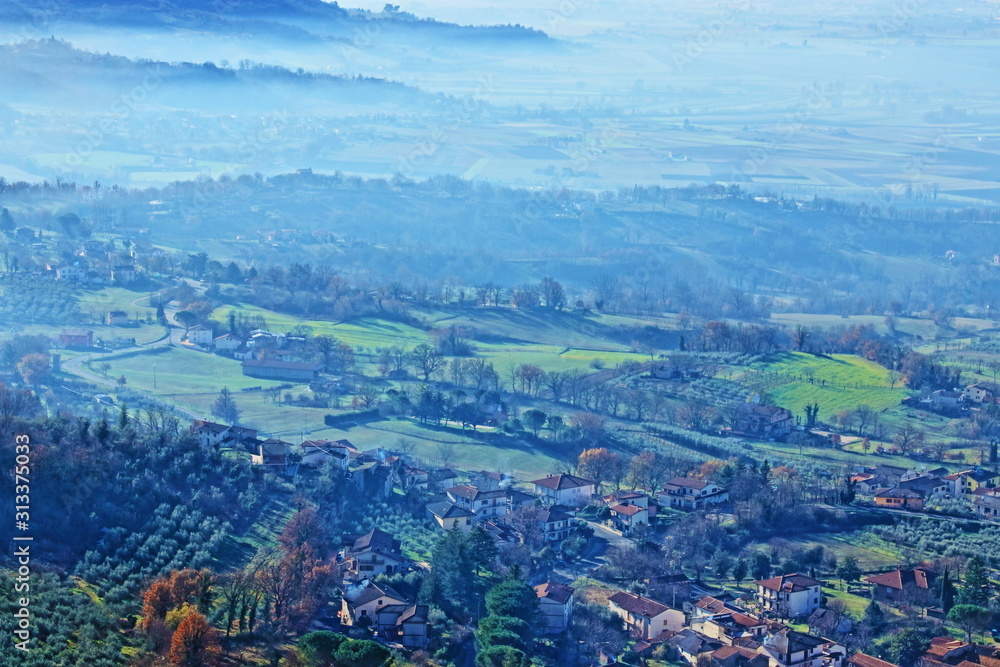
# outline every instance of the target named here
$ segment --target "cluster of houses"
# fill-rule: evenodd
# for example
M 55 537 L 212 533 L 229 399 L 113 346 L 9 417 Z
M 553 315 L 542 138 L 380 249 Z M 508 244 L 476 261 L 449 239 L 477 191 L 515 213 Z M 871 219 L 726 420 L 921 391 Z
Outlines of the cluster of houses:
M 368 626 L 380 640 L 409 649 L 427 649 L 429 624 L 427 605 L 416 604 L 386 584 L 376 583 L 372 580 L 380 575 L 391 575 L 407 571 L 413 566 L 402 553 L 400 542 L 391 535 L 377 528 L 364 535 L 345 537 L 344 545 L 337 557 L 338 574 L 342 580 L 341 608 L 339 614 L 341 625 L 347 627 Z M 573 589 L 562 583 L 548 581 L 533 587 L 539 602 L 541 631 L 547 634 L 558 634 L 566 631 L 571 620 L 573 607 Z
M 932 392 L 926 400 L 938 408 L 957 408 L 988 404 L 1000 403 L 1000 391 L 993 385 L 986 383 L 975 383 L 966 386 L 960 390 L 956 389 L 948 390 L 940 390 Z
M 195 420 L 189 431 L 204 444 L 250 449 L 252 464 L 286 476 L 296 474 L 300 467 L 331 466 L 342 470 L 354 493 L 384 499 L 396 490 L 419 492 L 425 499 L 428 524 L 443 530 L 481 528 L 499 544 L 527 541 L 525 521 L 512 521 L 519 508 L 532 508 L 529 519 L 537 523 L 538 547 L 563 540 L 574 532 L 581 507 L 601 508 L 597 516 L 610 529 L 625 535 L 643 525 L 655 525 L 658 509 L 706 510 L 728 501 L 728 490 L 707 480 L 675 476 L 655 493 L 625 489 L 598 496 L 596 482 L 568 473 L 551 474 L 516 488 L 512 475 L 486 471 L 461 473 L 448 469 L 424 469 L 407 463 L 402 456 L 381 448 L 361 452 L 347 440 L 305 440 L 298 446 L 275 438 L 260 439 L 254 429 Z M 754 594 L 702 596 L 682 573 L 647 579 L 643 594 L 618 590 L 606 601 L 635 641 L 633 649 L 642 656 L 667 655 L 672 661 L 705 667 L 897 667 L 866 654 L 850 655 L 845 645 L 826 637 L 850 632 L 850 619 L 823 607 L 822 583 L 810 576 L 793 572 L 756 581 Z M 345 535 L 335 560 L 342 591 L 339 619 L 342 626 L 366 626 L 380 641 L 409 650 L 426 649 L 429 642 L 429 609 L 375 578 L 406 573 L 416 566 L 404 555 L 400 540 L 376 527 L 363 535 Z M 912 480 L 931 480 L 934 490 L 975 495 L 983 488 L 996 488 L 999 476 L 976 469 L 949 475 L 937 471 L 921 474 L 891 465 L 857 473 L 855 483 L 877 493 L 882 488 L 910 488 Z M 896 605 L 931 605 L 937 585 L 935 572 L 923 565 L 867 576 L 865 580 L 875 598 Z M 574 590 L 563 582 L 548 580 L 534 586 L 541 613 L 538 623 L 545 633 L 558 634 L 568 629 L 573 614 Z M 951 640 L 935 640 L 919 667 L 958 667 L 963 660 L 988 667 L 1000 667 L 980 647 Z M 791 627 L 785 621 L 806 624 Z
M 198 324 L 188 328 L 182 343 L 198 351 L 214 352 L 240 360 L 243 374 L 249 377 L 304 383 L 319 381 L 325 365 L 317 362 L 302 360 L 312 356 L 306 349 L 307 343 L 305 337 L 282 333 L 275 333 L 262 329 L 253 330 L 244 337 L 233 333 L 228 333 L 217 336 L 209 325 Z
M 1000 667 L 1000 651 L 996 646 L 976 645 L 945 636 L 932 638 L 928 649 L 913 662 L 913 667 Z M 856 653 L 847 660 L 851 667 L 898 667 L 892 663 L 861 653 Z
M 108 241 L 93 239 L 87 239 L 77 246 L 68 241 L 60 241 L 56 243 L 55 249 L 65 255 L 72 255 L 72 261 L 50 262 L 45 265 L 45 276 L 61 282 L 91 284 L 95 285 L 110 284 L 132 284 L 141 278 L 143 272 L 136 263 L 164 253 L 145 239 L 122 242 L 128 245 L 128 251 L 109 250 Z
M 701 510 L 729 501 L 727 489 L 708 481 L 684 477 L 676 477 L 666 482 L 658 493 L 652 494 L 638 490 L 620 490 L 598 497 L 595 482 L 567 473 L 554 474 L 528 482 L 528 492 L 513 487 L 514 480 L 510 476 L 485 472 L 471 474 L 468 481 L 448 488 L 434 497 L 426 507 L 430 518 L 443 529 L 459 528 L 465 532 L 479 525 L 492 534 L 505 535 L 509 541 L 524 540 L 523 536 L 511 527 L 509 519 L 520 507 L 537 507 L 538 534 L 546 542 L 557 542 L 569 537 L 577 523 L 575 516 L 580 508 L 594 503 L 602 509 L 598 518 L 607 528 L 621 535 L 629 535 L 635 530 L 656 525 L 658 510 L 662 507 L 683 510 Z
M 931 498 L 956 498 L 970 501 L 976 512 L 986 518 L 1000 519 L 1000 472 L 978 467 L 953 473 L 944 468 L 935 468 L 921 473 L 903 466 L 883 465 L 861 468 L 851 478 L 857 494 L 862 497 L 870 497 L 877 507 L 922 511 Z
M 630 592 L 616 592 L 608 600 L 609 609 L 620 617 L 636 642 L 632 648 L 642 656 L 649 656 L 658 647 L 671 661 L 688 663 L 693 666 L 735 667 L 898 667 L 893 664 L 862 653 L 849 654 L 845 645 L 824 635 L 850 633 L 851 619 L 824 608 L 820 581 L 800 573 L 791 573 L 756 581 L 754 595 L 735 598 L 730 594 L 694 598 L 683 595 L 668 602 Z M 929 648 L 915 663 L 916 667 L 1000 667 L 1000 653 L 997 648 L 969 644 L 948 636 L 933 639 Z M 931 597 L 935 581 L 934 573 L 923 566 L 911 569 L 900 569 L 866 578 L 875 598 L 896 604 Z M 808 632 L 795 629 L 777 618 L 806 624 Z

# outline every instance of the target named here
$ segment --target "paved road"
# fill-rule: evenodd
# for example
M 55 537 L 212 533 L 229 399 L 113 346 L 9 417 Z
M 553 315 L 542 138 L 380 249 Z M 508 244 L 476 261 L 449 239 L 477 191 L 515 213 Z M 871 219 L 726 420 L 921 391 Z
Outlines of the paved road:
M 116 379 L 104 376 L 91 370 L 84 363 L 89 358 L 100 359 L 100 353 L 92 355 L 81 355 L 63 362 L 62 367 L 65 372 L 75 375 L 98 386 L 116 388 Z M 138 350 L 148 350 L 153 348 L 169 346 L 180 346 L 184 333 L 183 326 L 176 321 L 175 316 L 179 309 L 177 305 L 172 302 L 164 306 L 164 314 L 167 320 L 167 329 L 162 337 L 145 345 L 139 346 Z M 193 419 L 198 419 L 203 417 L 180 407 L 174 406 L 177 411 Z M 199 294 L 204 292 L 204 285 L 198 281 L 186 280 Z M 150 298 L 145 295 L 131 300 L 130 305 L 136 306 L 139 302 Z M 136 352 L 137 348 L 131 348 L 120 351 L 125 352 Z

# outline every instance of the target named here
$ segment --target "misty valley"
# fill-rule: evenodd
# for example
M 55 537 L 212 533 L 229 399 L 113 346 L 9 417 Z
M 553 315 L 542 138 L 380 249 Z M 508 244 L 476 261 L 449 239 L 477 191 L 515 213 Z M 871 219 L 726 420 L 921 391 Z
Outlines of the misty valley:
M 614 667 L 999 667 L 1000 621 L 1000 23 L 995 2 L 863 0 L 852 4 L 644 2 L 634 0 L 341 2 L 319 0 L 9 0 L 0 7 L 0 600 L 0 667 Z

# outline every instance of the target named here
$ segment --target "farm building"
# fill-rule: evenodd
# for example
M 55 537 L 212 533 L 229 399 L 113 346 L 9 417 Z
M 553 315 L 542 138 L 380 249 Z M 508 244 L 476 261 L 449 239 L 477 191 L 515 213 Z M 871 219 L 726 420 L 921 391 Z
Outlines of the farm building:
M 214 338 L 212 328 L 200 324 L 192 327 L 187 331 L 187 340 L 193 344 L 203 346 L 210 346 L 212 343 Z
M 111 270 L 110 276 L 112 281 L 118 283 L 130 283 L 137 280 L 138 274 L 136 268 L 132 265 L 116 265 Z
M 93 331 L 80 329 L 68 329 L 60 332 L 59 337 L 59 343 L 61 347 L 93 347 Z
M 770 437 L 777 438 L 784 437 L 790 433 L 793 425 L 792 415 L 790 411 L 782 407 L 770 405 L 760 405 L 753 403 L 745 403 L 739 406 L 739 411 L 733 428 L 734 432 L 766 438 Z
M 105 321 L 106 324 L 112 326 L 127 326 L 129 323 L 129 319 L 127 314 L 125 311 L 117 310 L 106 312 Z
M 302 382 L 310 382 L 318 379 L 323 366 L 319 363 L 260 360 L 248 359 L 241 362 L 243 374 L 251 377 Z

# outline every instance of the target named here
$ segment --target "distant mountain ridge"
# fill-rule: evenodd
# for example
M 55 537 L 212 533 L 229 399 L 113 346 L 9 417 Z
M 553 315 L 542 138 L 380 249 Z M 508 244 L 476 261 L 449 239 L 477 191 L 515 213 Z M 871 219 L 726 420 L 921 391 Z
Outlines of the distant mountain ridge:
M 366 10 L 345 9 L 337 3 L 318 0 L 149 0 L 50 0 L 40 8 L 24 0 L 8 0 L 0 4 L 0 21 L 15 23 L 29 22 L 37 28 L 47 24 L 74 23 L 188 29 L 223 32 L 244 31 L 276 24 L 285 29 L 281 33 L 296 32 L 318 36 L 334 36 L 347 33 L 368 22 L 378 21 L 382 28 L 432 33 L 446 32 L 449 36 L 544 41 L 551 39 L 542 31 L 518 25 L 478 26 L 464 26 L 416 17 L 409 13 L 396 11 L 373 13 Z
M 236 92 L 247 97 L 241 104 L 268 107 L 280 102 L 302 106 L 312 101 L 335 101 L 378 105 L 391 102 L 429 103 L 448 99 L 398 82 L 379 78 L 356 76 L 342 76 L 291 70 L 277 66 L 247 63 L 239 68 L 218 67 L 212 63 L 166 62 L 82 51 L 61 40 L 51 38 L 0 46 L 0 87 L 9 91 L 6 102 L 65 103 L 73 99 L 79 105 L 91 100 L 99 107 L 104 104 L 97 93 L 104 90 L 117 95 L 139 84 L 148 87 L 150 97 L 166 105 L 182 108 L 197 108 L 211 104 L 225 104 Z M 197 95 L 190 94 L 189 86 L 199 86 Z

